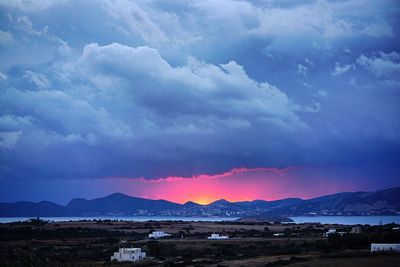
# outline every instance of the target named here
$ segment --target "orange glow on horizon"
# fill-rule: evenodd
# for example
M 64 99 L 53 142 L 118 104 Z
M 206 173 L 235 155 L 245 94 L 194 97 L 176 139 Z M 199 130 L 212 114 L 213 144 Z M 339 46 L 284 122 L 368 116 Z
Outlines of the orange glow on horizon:
M 191 201 L 197 203 L 197 204 L 206 205 L 211 203 L 219 199 L 216 198 L 218 197 L 212 196 L 197 196 Z
M 116 190 L 133 196 L 151 199 L 162 199 L 178 203 L 183 204 L 189 201 L 204 205 L 222 199 L 232 202 L 260 200 L 276 200 L 285 198 L 298 197 L 305 199 L 321 195 L 352 190 L 353 184 L 338 183 L 334 180 L 326 179 L 326 177 L 309 177 L 309 169 L 298 167 L 289 167 L 284 169 L 266 168 L 256 168 L 252 169 L 242 168 L 236 168 L 222 174 L 210 175 L 204 174 L 191 177 L 170 177 L 154 179 L 134 178 L 117 178 L 124 182 Z
M 200 195 L 195 197 L 191 200 L 179 202 L 177 203 L 183 204 L 189 201 L 191 201 L 195 203 L 203 205 L 207 205 L 218 200 L 224 199 L 230 202 L 252 201 L 255 200 L 247 197 L 243 198 L 232 199 L 232 198 L 225 196 L 216 196 L 204 195 Z

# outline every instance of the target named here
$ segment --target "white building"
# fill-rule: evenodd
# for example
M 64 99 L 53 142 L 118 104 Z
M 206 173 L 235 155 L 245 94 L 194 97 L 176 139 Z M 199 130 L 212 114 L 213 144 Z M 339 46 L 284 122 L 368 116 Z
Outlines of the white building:
M 328 237 L 329 235 L 334 234 L 336 233 L 336 229 L 330 229 L 325 233 L 323 235 L 324 237 Z
M 111 256 L 111 261 L 115 260 L 119 262 L 132 261 L 138 261 L 143 259 L 146 258 L 146 253 L 141 251 L 141 248 L 120 248 L 118 252 L 115 252 L 113 256 Z
M 214 233 L 212 234 L 210 234 L 212 235 L 208 237 L 208 239 L 213 240 L 227 239 L 230 237 L 228 236 L 221 235 Z
M 351 233 L 354 234 L 360 234 L 361 232 L 361 227 L 359 226 L 354 226 L 353 228 L 352 226 Z
M 371 252 L 387 251 L 391 251 L 400 252 L 400 244 L 398 243 L 387 244 L 381 243 L 372 243 L 371 246 Z
M 274 233 L 273 236 L 276 237 L 284 236 L 284 233 Z
M 169 234 L 163 231 L 156 231 L 152 232 L 150 235 L 149 233 L 149 238 L 153 238 L 156 239 L 166 237 L 171 236 L 171 234 Z

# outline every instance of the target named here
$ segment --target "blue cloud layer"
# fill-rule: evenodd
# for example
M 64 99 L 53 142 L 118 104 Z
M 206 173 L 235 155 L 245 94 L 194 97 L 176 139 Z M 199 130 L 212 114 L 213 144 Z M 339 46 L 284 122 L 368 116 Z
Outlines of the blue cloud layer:
M 0 159 L 0 177 L 3 181 L 18 179 L 38 179 L 100 178 L 110 176 L 151 177 L 221 172 L 234 167 L 336 166 L 352 169 L 360 167 L 360 175 L 380 169 L 384 179 L 394 179 L 399 170 L 400 135 L 399 114 L 400 57 L 398 48 L 399 38 L 399 6 L 396 1 L 345 0 L 341 1 L 178 1 L 74 1 L 27 1 L 0 1 Z

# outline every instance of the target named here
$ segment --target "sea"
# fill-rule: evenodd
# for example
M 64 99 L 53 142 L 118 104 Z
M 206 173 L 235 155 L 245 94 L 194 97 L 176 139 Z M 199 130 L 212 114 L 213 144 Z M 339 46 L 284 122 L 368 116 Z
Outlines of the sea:
M 99 220 L 105 220 L 128 221 L 144 222 L 147 221 L 184 221 L 188 222 L 193 221 L 205 221 L 214 222 L 229 221 L 233 221 L 238 219 L 238 217 L 192 217 L 170 216 L 97 216 L 93 217 L 40 217 L 41 220 L 52 222 L 78 221 L 88 220 L 90 221 Z M 0 217 L 0 223 L 5 223 L 25 221 L 36 217 Z
M 99 216 L 95 217 L 40 217 L 40 219 L 52 222 L 74 221 L 93 220 L 106 220 L 129 221 L 135 221 L 139 222 L 150 221 L 207 221 L 211 222 L 232 221 L 237 220 L 239 217 L 189 217 L 167 216 Z M 355 225 L 359 224 L 364 225 L 376 225 L 394 223 L 400 224 L 400 215 L 396 216 L 313 216 L 291 217 L 295 224 L 310 223 L 332 224 Z M 33 217 L 0 217 L 0 223 L 6 223 L 24 221 L 31 219 Z
M 307 223 L 311 222 L 313 223 L 330 224 L 354 225 L 377 225 L 395 223 L 400 224 L 400 216 L 311 216 L 305 216 L 303 217 L 289 217 L 297 224 Z

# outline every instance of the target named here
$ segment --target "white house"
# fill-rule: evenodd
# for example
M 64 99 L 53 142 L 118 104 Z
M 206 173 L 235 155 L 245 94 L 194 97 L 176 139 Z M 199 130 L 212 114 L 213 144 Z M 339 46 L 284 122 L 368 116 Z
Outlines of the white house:
M 400 252 L 400 245 L 398 242 L 397 244 L 395 243 L 388 244 L 380 243 L 372 243 L 371 246 L 371 252 L 388 251 Z
M 171 236 L 171 234 L 169 234 L 163 231 L 156 231 L 152 232 L 150 235 L 149 233 L 149 238 L 153 238 L 156 239 L 166 237 Z
M 273 236 L 276 237 L 284 236 L 284 233 L 274 233 Z
M 361 232 L 361 227 L 359 226 L 354 226 L 353 228 L 352 226 L 351 233 L 354 234 L 360 234 Z
M 214 233 L 212 234 L 210 234 L 212 235 L 208 237 L 208 239 L 213 240 L 227 239 L 230 237 L 228 236 L 221 235 Z
M 328 237 L 329 235 L 334 234 L 336 233 L 336 229 L 330 229 L 325 233 L 323 235 L 324 237 Z
M 119 262 L 132 261 L 138 261 L 143 259 L 146 258 L 146 253 L 141 251 L 141 248 L 120 248 L 118 252 L 115 252 L 113 256 L 111 256 L 111 261 L 115 260 Z

